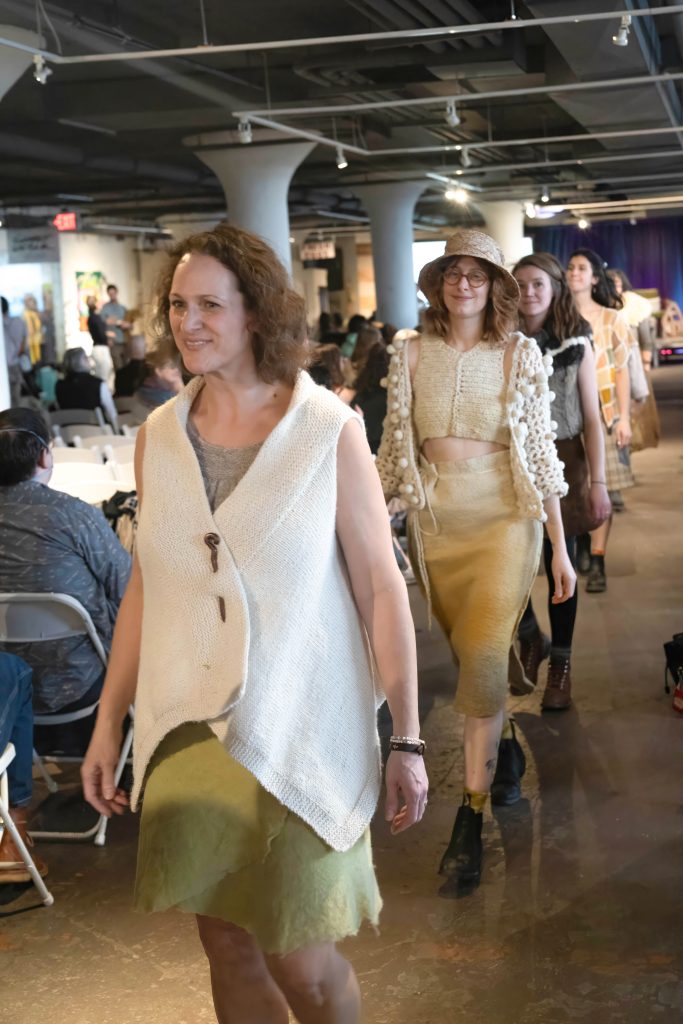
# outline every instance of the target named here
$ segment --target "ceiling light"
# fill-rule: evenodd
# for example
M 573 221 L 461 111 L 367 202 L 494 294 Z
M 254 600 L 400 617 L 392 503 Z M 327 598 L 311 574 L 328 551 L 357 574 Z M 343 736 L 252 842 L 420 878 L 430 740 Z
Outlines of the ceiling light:
M 251 144 L 253 137 L 252 128 L 249 120 L 245 119 L 238 122 L 237 131 L 238 141 L 243 144 Z
M 468 200 L 468 192 L 463 188 L 458 188 L 456 189 L 450 189 L 445 192 L 445 198 L 451 201 L 464 205 Z
M 446 122 L 449 126 L 454 128 L 460 126 L 461 120 L 457 112 L 455 99 L 451 99 L 447 101 L 445 118 Z
M 336 146 L 336 164 L 338 169 L 342 170 L 348 167 L 348 162 L 345 156 L 343 148 L 340 146 Z
M 534 202 L 527 202 L 525 205 L 525 214 L 527 218 L 532 219 L 536 218 L 536 208 Z
M 461 151 L 461 156 L 460 156 L 462 167 L 467 168 L 471 166 L 471 159 L 469 155 L 469 147 L 463 147 Z
M 550 200 L 550 196 L 548 191 L 547 188 L 544 188 L 541 195 L 540 199 L 542 203 L 548 203 Z
M 578 226 L 581 230 L 585 230 L 590 227 L 590 223 L 587 219 L 582 217 L 578 221 Z
M 46 63 L 43 57 L 39 54 L 35 54 L 33 58 L 34 69 L 33 76 L 36 82 L 42 85 L 46 85 L 48 77 L 52 74 L 52 70 Z
M 612 36 L 612 41 L 615 46 L 626 47 L 629 42 L 629 34 L 631 23 L 631 15 L 625 13 L 621 18 L 620 27 L 616 35 Z

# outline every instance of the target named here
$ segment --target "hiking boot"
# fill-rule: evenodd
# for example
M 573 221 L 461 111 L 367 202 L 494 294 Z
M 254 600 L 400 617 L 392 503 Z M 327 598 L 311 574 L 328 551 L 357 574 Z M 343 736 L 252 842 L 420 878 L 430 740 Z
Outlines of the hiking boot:
M 571 693 L 570 659 L 566 657 L 551 657 L 548 668 L 547 684 L 542 699 L 541 706 L 542 710 L 564 710 L 569 708 L 572 702 Z
M 514 723 L 510 721 L 513 737 L 500 740 L 496 769 L 491 789 L 491 804 L 499 806 L 509 806 L 518 802 L 521 797 L 521 781 L 526 769 L 526 760 L 524 752 L 516 736 Z
M 0 843 L 0 884 L 28 882 L 32 881 L 31 876 L 21 855 L 8 829 L 4 828 Z M 13 808 L 10 813 L 22 840 L 29 849 L 35 866 L 41 877 L 45 876 L 48 870 L 47 865 L 32 852 L 33 841 L 28 834 L 26 822 L 26 812 L 24 808 Z
M 551 645 L 550 638 L 539 630 L 532 640 L 520 639 L 520 658 L 526 678 L 535 686 L 537 683 L 539 667 L 542 661 L 548 657 Z

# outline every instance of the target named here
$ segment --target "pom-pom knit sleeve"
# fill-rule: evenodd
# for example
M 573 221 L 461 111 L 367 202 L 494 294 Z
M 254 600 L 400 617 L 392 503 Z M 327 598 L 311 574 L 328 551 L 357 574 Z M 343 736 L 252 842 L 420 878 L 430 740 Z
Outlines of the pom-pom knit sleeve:
M 405 502 L 407 507 L 418 511 L 425 506 L 424 489 L 419 475 L 412 417 L 412 391 L 408 361 L 408 341 L 419 336 L 413 330 L 402 330 L 397 333 L 388 349 L 391 359 L 387 380 L 383 382 L 388 389 L 387 412 L 383 426 L 383 433 L 376 459 L 376 465 L 386 499 L 399 498 Z
M 552 369 L 552 361 L 549 356 L 543 357 L 535 340 L 520 336 L 513 362 L 513 371 L 511 375 L 511 425 L 513 436 L 516 440 L 522 466 L 538 494 L 544 499 L 553 495 L 564 496 L 568 489 L 563 473 L 564 465 L 558 457 L 555 444 L 557 425 L 551 418 L 551 403 L 555 396 L 548 386 L 548 371 Z

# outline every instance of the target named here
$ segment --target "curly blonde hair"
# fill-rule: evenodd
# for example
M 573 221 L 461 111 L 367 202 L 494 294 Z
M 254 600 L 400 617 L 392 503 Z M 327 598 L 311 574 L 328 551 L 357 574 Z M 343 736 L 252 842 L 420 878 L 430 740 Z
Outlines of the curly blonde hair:
M 477 257 L 476 261 L 487 274 L 491 282 L 484 320 L 484 339 L 503 345 L 509 344 L 511 334 L 517 329 L 518 317 L 518 302 L 506 287 L 502 276 L 494 265 Z M 449 313 L 443 301 L 443 277 L 445 270 L 460 258 L 456 255 L 453 259 L 444 261 L 438 273 L 428 285 L 425 294 L 430 304 L 424 315 L 425 323 L 428 331 L 440 337 L 446 337 L 449 329 Z
M 169 321 L 169 297 L 176 268 L 183 257 L 192 253 L 211 256 L 234 274 L 253 323 L 251 342 L 258 373 L 263 380 L 270 383 L 281 381 L 293 386 L 298 372 L 307 363 L 308 351 L 304 300 L 290 288 L 287 271 L 274 252 L 261 237 L 222 221 L 213 229 L 191 235 L 174 245 L 169 251 L 167 261 L 158 279 L 149 327 L 155 344 L 148 358 L 157 366 L 180 359 Z

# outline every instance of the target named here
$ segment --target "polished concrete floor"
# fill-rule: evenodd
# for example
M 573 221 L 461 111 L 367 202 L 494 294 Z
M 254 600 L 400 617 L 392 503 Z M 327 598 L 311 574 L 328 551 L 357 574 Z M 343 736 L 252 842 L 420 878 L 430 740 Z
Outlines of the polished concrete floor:
M 513 1020 L 516 1024 L 642 1024 L 683 1021 L 683 721 L 663 693 L 663 641 L 683 627 L 683 366 L 662 367 L 654 373 L 664 434 L 660 448 L 633 456 L 637 486 L 626 494 L 627 510 L 616 518 L 608 559 L 609 589 L 605 595 L 581 595 L 573 661 L 576 703 L 570 712 L 540 715 L 537 695 L 512 702 L 529 762 L 522 800 L 517 806 L 485 815 L 486 862 L 481 887 L 464 899 L 440 892 L 436 868 L 450 830 L 463 779 L 458 720 L 452 709 L 453 672 L 443 640 L 426 634 L 419 599 L 414 598 L 421 663 L 421 694 L 432 791 L 427 816 L 419 827 L 394 840 L 380 818 L 374 828 L 376 859 L 385 905 L 378 937 L 369 928 L 343 945 L 361 977 L 367 1024 L 496 1024 Z M 55 905 L 40 908 L 33 891 L 0 893 L 0 1019 L 20 1024 L 199 1024 L 213 1020 L 207 973 L 191 919 L 176 913 L 143 918 L 129 908 L 137 826 L 133 817 L 112 824 L 106 847 L 43 844 Z M 543 609 L 544 584 L 540 577 L 535 588 L 535 606 Z

